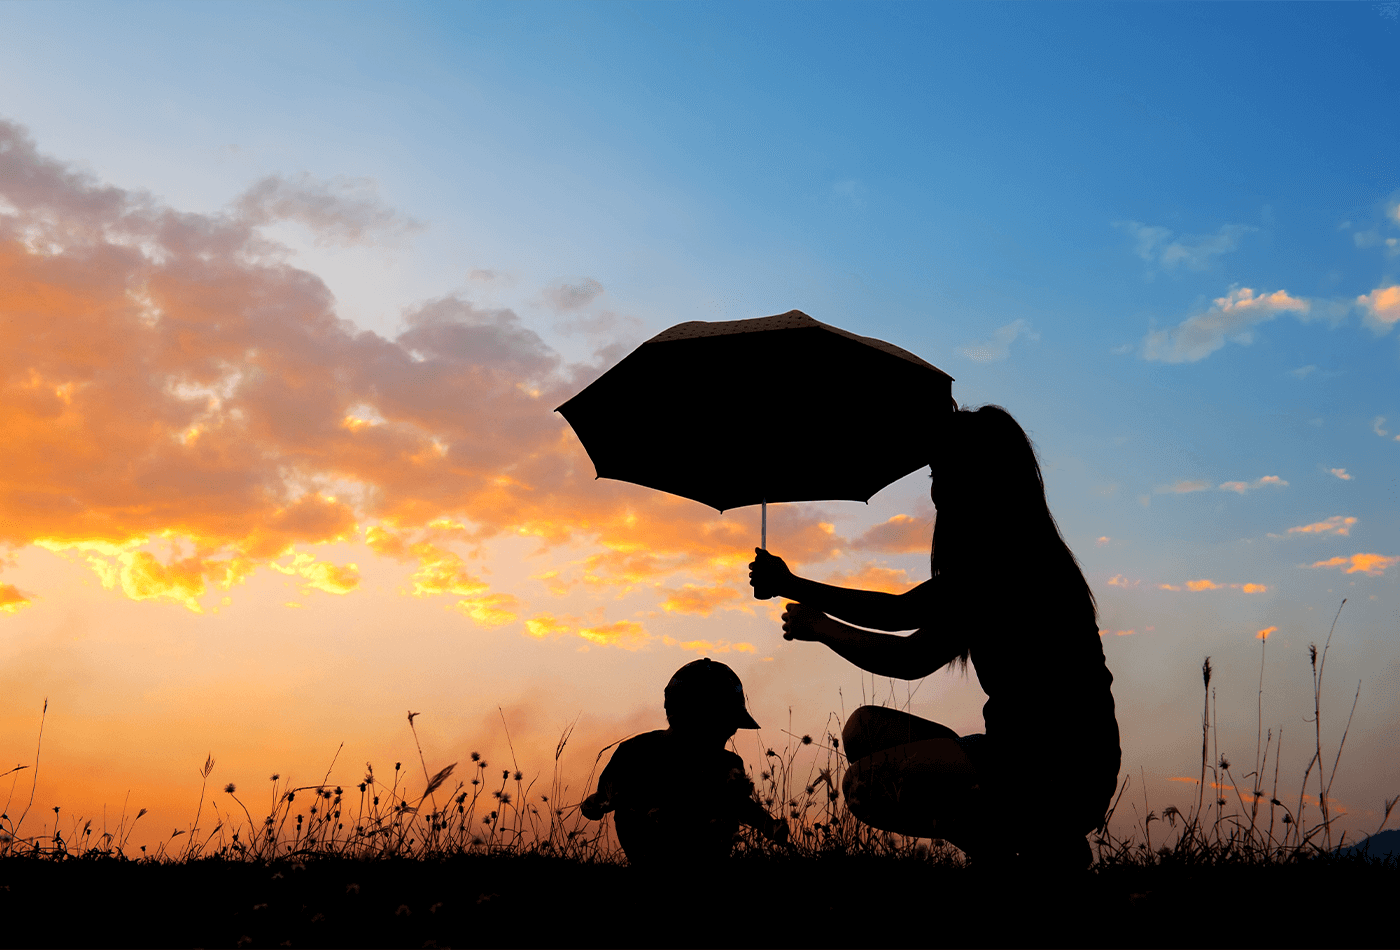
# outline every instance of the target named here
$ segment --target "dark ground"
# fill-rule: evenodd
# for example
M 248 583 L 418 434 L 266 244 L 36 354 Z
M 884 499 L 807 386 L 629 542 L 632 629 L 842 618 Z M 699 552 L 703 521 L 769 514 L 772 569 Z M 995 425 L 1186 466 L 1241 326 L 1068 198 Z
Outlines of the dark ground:
M 263 866 L 209 860 L 167 865 L 103 860 L 0 860 L 0 947 L 610 947 L 614 946 L 741 947 L 1027 946 L 1268 947 L 1395 946 L 1387 910 L 1400 882 L 1400 868 L 1352 861 L 1266 868 L 1119 868 L 1076 876 L 997 873 L 882 858 L 736 859 L 720 874 L 696 879 L 546 858 L 465 856 L 442 862 L 324 860 Z

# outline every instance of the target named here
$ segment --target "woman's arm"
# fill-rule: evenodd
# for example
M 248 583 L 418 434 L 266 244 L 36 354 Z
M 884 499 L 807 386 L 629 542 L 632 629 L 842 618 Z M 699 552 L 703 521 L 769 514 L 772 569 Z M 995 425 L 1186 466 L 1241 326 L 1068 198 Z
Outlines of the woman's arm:
M 850 589 L 824 584 L 793 575 L 782 559 L 756 548 L 756 558 L 750 565 L 750 579 L 757 598 L 764 599 L 779 596 L 800 602 L 863 627 L 892 631 L 916 629 L 923 624 L 925 617 L 925 584 L 901 594 Z
M 822 642 L 844 658 L 861 668 L 877 675 L 910 680 L 926 676 L 950 662 L 961 653 L 961 648 L 950 637 L 927 624 L 906 637 L 858 629 L 826 616 L 824 612 L 808 604 L 790 604 L 783 616 L 784 639 Z

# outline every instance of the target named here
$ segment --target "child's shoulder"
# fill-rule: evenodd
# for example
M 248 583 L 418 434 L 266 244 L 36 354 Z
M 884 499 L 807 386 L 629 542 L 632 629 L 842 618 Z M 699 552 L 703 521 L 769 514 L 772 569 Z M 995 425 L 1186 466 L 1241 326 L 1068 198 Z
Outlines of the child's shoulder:
M 618 746 L 619 753 L 624 749 L 633 750 L 638 750 L 650 748 L 666 744 L 669 737 L 668 731 L 663 729 L 639 734 L 622 741 Z
M 655 730 L 650 732 L 639 734 L 622 741 L 617 746 L 612 757 L 613 761 L 626 761 L 631 759 L 653 757 L 669 745 L 669 737 L 666 730 Z

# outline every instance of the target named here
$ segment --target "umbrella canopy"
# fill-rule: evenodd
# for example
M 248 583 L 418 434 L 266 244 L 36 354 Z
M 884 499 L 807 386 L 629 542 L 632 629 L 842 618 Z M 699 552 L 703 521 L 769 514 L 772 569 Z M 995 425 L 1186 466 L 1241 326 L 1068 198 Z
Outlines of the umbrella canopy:
M 868 499 L 886 485 L 927 464 L 931 417 L 952 411 L 951 376 L 913 354 L 891 344 L 831 327 L 795 310 L 779 315 L 749 320 L 680 323 L 644 343 L 558 409 L 574 429 L 594 464 L 598 476 L 631 482 L 699 501 L 720 511 L 767 502 Z

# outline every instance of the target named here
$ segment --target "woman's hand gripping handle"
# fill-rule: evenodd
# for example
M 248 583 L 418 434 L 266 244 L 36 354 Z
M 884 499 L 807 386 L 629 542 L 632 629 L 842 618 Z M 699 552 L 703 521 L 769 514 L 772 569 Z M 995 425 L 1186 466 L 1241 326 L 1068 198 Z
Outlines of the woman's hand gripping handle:
M 754 598 L 766 600 L 785 595 L 785 591 L 790 588 L 795 577 L 782 559 L 760 548 L 755 548 L 755 560 L 749 564 L 750 583 L 754 590 Z

